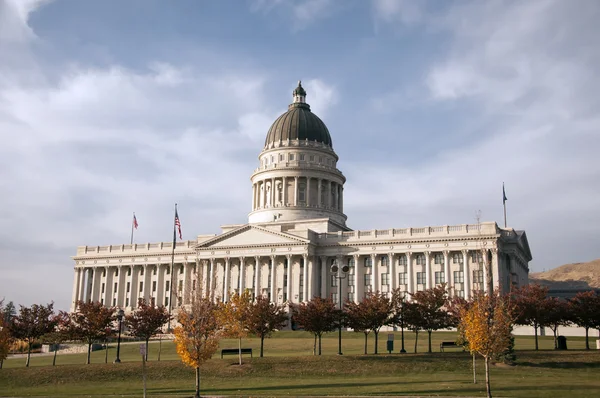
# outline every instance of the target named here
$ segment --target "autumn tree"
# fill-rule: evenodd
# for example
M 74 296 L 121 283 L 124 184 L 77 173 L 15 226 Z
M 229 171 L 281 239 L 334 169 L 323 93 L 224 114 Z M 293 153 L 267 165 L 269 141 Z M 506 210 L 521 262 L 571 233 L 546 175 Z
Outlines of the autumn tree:
M 162 305 L 155 307 L 153 298 L 149 303 L 145 299 L 140 299 L 136 310 L 125 317 L 125 324 L 129 330 L 130 334 L 143 340 L 144 340 L 146 348 L 145 360 L 148 361 L 149 339 L 153 336 L 161 332 L 161 329 L 171 318 L 166 307 Z
M 19 314 L 12 319 L 9 325 L 10 333 L 14 339 L 26 341 L 28 346 L 27 358 L 25 367 L 28 367 L 30 363 L 30 356 L 32 344 L 43 335 L 53 330 L 56 324 L 53 308 L 53 303 L 42 305 L 35 304 L 30 307 L 20 306 Z
M 405 353 L 404 344 L 404 330 L 407 326 L 406 317 L 406 311 L 405 311 L 407 302 L 406 297 L 406 292 L 400 289 L 401 288 L 397 288 L 392 291 L 391 305 L 392 307 L 392 312 L 390 317 L 387 323 L 392 326 L 400 327 L 401 331 L 401 353 Z
M 260 357 L 263 357 L 264 339 L 272 334 L 273 331 L 281 329 L 287 324 L 288 316 L 284 305 L 280 305 L 273 303 L 265 296 L 258 296 L 251 306 L 248 325 L 249 324 L 249 331 L 260 338 Z
M 576 325 L 585 329 L 586 339 L 586 350 L 589 350 L 588 332 L 590 328 L 595 329 L 600 329 L 600 294 L 594 291 L 578 292 L 575 297 L 570 302 L 571 314 L 572 320 Z
M 452 327 L 452 319 L 444 307 L 447 303 L 448 299 L 447 291 L 444 284 L 432 288 L 417 292 L 412 295 L 412 301 L 417 306 L 416 310 L 421 314 L 416 320 L 419 328 L 428 332 L 428 352 L 432 353 L 432 347 L 431 340 L 433 331 Z
M 332 331 L 336 329 L 341 318 L 340 311 L 331 298 L 315 297 L 309 301 L 297 304 L 292 306 L 294 317 L 298 324 L 305 330 L 313 334 L 316 341 L 318 338 L 318 351 L 314 350 L 321 356 L 321 340 L 323 334 Z
M 202 363 L 209 359 L 217 350 L 220 336 L 218 318 L 219 306 L 214 302 L 212 297 L 204 297 L 200 292 L 194 298 L 189 309 L 182 307 L 179 311 L 177 318 L 179 325 L 174 330 L 176 350 L 182 361 L 187 365 L 195 369 L 196 385 L 195 397 L 200 398 L 200 367 Z
M 0 300 L 0 370 L 3 365 L 3 361 L 7 358 L 10 346 L 11 338 L 9 326 L 10 318 L 6 316 L 6 306 L 3 305 L 3 300 Z
M 545 317 L 546 313 L 543 305 L 548 293 L 548 287 L 542 286 L 538 284 L 529 284 L 518 289 L 513 292 L 516 318 L 516 324 L 532 326 L 534 328 L 535 342 L 535 350 L 539 350 L 538 341 L 538 328 L 546 326 Z
M 486 390 L 488 398 L 492 398 L 490 381 L 489 362 L 491 358 L 498 356 L 505 352 L 510 343 L 513 318 L 513 310 L 510 302 L 508 298 L 502 297 L 495 291 L 492 295 L 476 293 L 469 306 L 465 306 L 461 311 L 460 322 L 460 327 L 468 343 L 469 350 L 482 356 L 485 363 L 486 385 Z
M 69 326 L 70 332 L 74 339 L 84 341 L 88 346 L 86 364 L 90 364 L 91 348 L 93 343 L 100 341 L 105 341 L 108 336 L 112 333 L 111 325 L 115 319 L 114 312 L 114 308 L 108 308 L 99 302 L 91 302 L 77 301 L 75 312 L 69 314 Z
M 56 362 L 57 353 L 59 349 L 60 344 L 72 338 L 71 331 L 69 324 L 69 314 L 61 310 L 58 314 L 54 315 L 54 320 L 55 324 L 54 329 L 49 332 L 45 334 L 40 338 L 44 343 L 48 344 L 53 347 L 54 351 L 52 366 L 55 366 Z
M 370 293 L 359 303 L 348 302 L 346 306 L 346 314 L 349 326 L 353 328 L 355 326 L 365 334 L 365 355 L 367 352 L 366 346 L 369 331 L 373 332 L 375 336 L 374 354 L 378 354 L 378 335 L 381 327 L 389 323 L 393 308 L 391 300 L 385 294 L 377 292 L 378 293 Z
M 361 306 L 361 303 L 355 303 L 350 301 L 345 304 L 346 323 L 348 327 L 352 328 L 354 332 L 361 333 L 361 331 L 364 335 L 364 353 L 366 356 L 367 352 L 368 336 L 371 331 L 365 312 Z
M 569 316 L 570 307 L 568 302 L 554 297 L 547 297 L 542 304 L 545 312 L 544 323 L 552 330 L 554 338 L 554 348 L 557 349 L 558 347 L 557 341 L 558 329 L 559 326 L 567 326 L 570 322 Z
M 219 322 L 222 326 L 224 336 L 237 339 L 238 341 L 238 349 L 239 365 L 242 365 L 242 339 L 247 336 L 250 331 L 250 320 L 252 304 L 252 296 L 250 290 L 246 289 L 241 294 L 234 292 L 230 297 L 228 301 L 220 305 L 218 313 Z

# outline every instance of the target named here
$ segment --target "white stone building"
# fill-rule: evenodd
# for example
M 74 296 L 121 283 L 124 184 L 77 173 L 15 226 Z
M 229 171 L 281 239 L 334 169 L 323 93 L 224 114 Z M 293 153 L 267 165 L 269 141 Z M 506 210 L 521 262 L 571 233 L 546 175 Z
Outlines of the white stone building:
M 396 287 L 410 293 L 444 283 L 449 285 L 451 294 L 469 297 L 477 290 L 483 290 L 484 282 L 490 278 L 494 287 L 506 293 L 512 286 L 527 284 L 531 255 L 525 232 L 499 226 L 494 222 L 414 228 L 397 228 L 357 231 L 347 227 L 343 201 L 345 177 L 337 167 L 337 158 L 328 129 L 305 102 L 306 94 L 300 83 L 293 93 L 293 104 L 270 127 L 258 164 L 252 175 L 252 210 L 247 224 L 223 226 L 220 235 L 199 235 L 196 240 L 177 242 L 171 271 L 172 242 L 78 247 L 75 262 L 72 302 L 72 311 L 76 300 L 90 300 L 131 310 L 142 297 L 174 308 L 188 302 L 200 284 L 225 300 L 233 290 L 251 289 L 253 295 L 265 295 L 275 302 L 303 302 L 314 296 L 330 296 L 337 301 L 341 282 L 342 299 L 360 301 L 370 291 L 390 292 Z M 329 271 L 333 261 L 351 266 L 348 274 L 339 279 Z M 485 263 L 491 261 L 491 275 L 487 275 Z M 169 304 L 171 295 L 177 301 Z

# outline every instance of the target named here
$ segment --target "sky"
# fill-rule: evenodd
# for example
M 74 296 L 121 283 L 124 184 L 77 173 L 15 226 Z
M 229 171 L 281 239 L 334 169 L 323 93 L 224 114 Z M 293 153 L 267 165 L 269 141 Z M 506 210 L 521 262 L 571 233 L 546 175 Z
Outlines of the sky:
M 476 223 L 476 217 L 503 225 L 502 184 L 506 185 L 508 227 L 526 231 L 533 256 L 531 271 L 547 270 L 566 263 L 588 261 L 600 257 L 600 45 L 600 2 L 595 0 L 461 1 L 360 0 L 214 0 L 0 0 L 0 299 L 26 305 L 54 301 L 57 308 L 68 309 L 71 299 L 76 246 L 129 243 L 133 211 L 140 225 L 134 237 L 137 243 L 169 241 L 172 235 L 173 207 L 177 202 L 184 240 L 219 232 L 221 225 L 246 223 L 251 204 L 251 177 L 271 123 L 286 110 L 298 80 L 302 80 L 311 109 L 328 125 L 341 170 L 346 177 L 344 205 L 352 229 L 380 229 Z

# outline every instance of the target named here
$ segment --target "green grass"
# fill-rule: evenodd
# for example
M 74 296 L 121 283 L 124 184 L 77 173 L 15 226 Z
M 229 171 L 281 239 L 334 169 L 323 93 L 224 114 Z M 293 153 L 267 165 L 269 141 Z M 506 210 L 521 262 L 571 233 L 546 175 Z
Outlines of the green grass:
M 281 332 L 265 342 L 265 358 L 244 358 L 244 366 L 236 365 L 237 357 L 231 356 L 221 360 L 218 354 L 202 367 L 202 394 L 290 396 L 291 395 L 407 395 L 484 396 L 483 362 L 478 359 L 478 384 L 472 384 L 471 358 L 468 353 L 456 352 L 439 353 L 439 341 L 453 341 L 455 334 L 451 332 L 438 332 L 433 335 L 434 354 L 427 354 L 427 334 L 419 334 L 419 353 L 413 354 L 414 334 L 406 333 L 405 345 L 409 354 L 399 354 L 399 332 L 396 336 L 394 355 L 384 354 L 387 333 L 380 333 L 379 355 L 362 355 L 363 345 L 362 334 L 343 333 L 343 356 L 337 356 L 337 333 L 329 334 L 323 340 L 323 357 L 312 357 L 312 336 L 301 332 Z M 56 368 L 51 366 L 52 356 L 32 357 L 31 368 L 24 368 L 24 358 L 16 358 L 5 361 L 4 369 L 0 370 L 0 396 L 109 396 L 140 396 L 142 385 L 139 343 L 121 345 L 121 364 L 104 364 L 105 351 L 93 352 L 93 364 L 85 366 L 85 354 L 59 355 Z M 585 351 L 583 338 L 568 338 L 569 351 L 554 351 L 551 337 L 540 338 L 540 351 L 533 351 L 533 337 L 516 337 L 518 365 L 513 367 L 492 367 L 492 388 L 496 396 L 515 397 L 551 397 L 567 395 L 571 398 L 597 396 L 600 392 L 600 353 L 596 351 Z M 176 356 L 173 343 L 165 340 L 162 344 L 161 361 L 156 361 L 158 342 L 152 343 L 148 365 L 148 396 L 184 397 L 193 395 L 194 379 L 193 369 L 183 366 Z M 243 346 L 252 348 L 258 353 L 259 339 L 244 339 Z M 237 348 L 237 341 L 223 340 L 221 346 L 225 348 Z M 113 361 L 116 350 L 113 346 L 109 350 L 109 362 Z M 369 352 L 372 353 L 374 338 L 369 337 Z

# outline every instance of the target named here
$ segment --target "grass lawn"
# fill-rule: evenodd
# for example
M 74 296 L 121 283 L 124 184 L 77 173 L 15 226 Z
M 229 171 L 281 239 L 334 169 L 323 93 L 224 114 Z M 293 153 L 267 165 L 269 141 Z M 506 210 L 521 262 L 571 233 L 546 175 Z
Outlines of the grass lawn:
M 399 333 L 395 333 L 394 353 L 390 355 L 384 350 L 388 333 L 380 333 L 379 355 L 362 355 L 364 335 L 348 332 L 343 335 L 343 356 L 337 356 L 337 334 L 333 333 L 323 339 L 323 357 L 312 357 L 312 336 L 301 332 L 280 332 L 265 342 L 265 358 L 257 358 L 259 341 L 255 339 L 245 339 L 242 346 L 253 348 L 256 355 L 253 359 L 245 357 L 243 366 L 236 365 L 237 357 L 226 357 L 222 361 L 218 354 L 204 365 L 201 371 L 201 390 L 204 395 L 260 395 L 276 396 L 297 395 L 402 395 L 485 396 L 483 362 L 478 359 L 478 384 L 472 384 L 471 355 L 461 352 L 439 353 L 439 342 L 454 340 L 454 332 L 438 332 L 433 335 L 433 354 L 427 354 L 427 333 L 419 334 L 418 354 L 414 353 L 414 333 L 405 333 L 405 344 L 408 354 L 397 354 L 400 348 Z M 6 361 L 0 373 L 0 396 L 140 396 L 142 387 L 141 364 L 138 351 L 139 343 L 121 345 L 121 364 L 104 364 L 105 351 L 93 352 L 92 365 L 86 366 L 84 354 L 59 355 L 56 368 L 51 366 L 52 356 L 32 357 L 31 368 L 24 368 L 24 358 L 13 358 Z M 554 351 L 551 337 L 540 338 L 540 351 L 533 351 L 533 337 L 517 337 L 516 344 L 518 365 L 512 367 L 498 366 L 492 367 L 492 390 L 496 396 L 513 397 L 554 397 L 568 394 L 569 398 L 599 396 L 600 392 L 600 351 L 583 351 L 584 343 L 583 338 L 568 338 L 569 351 Z M 153 397 L 184 397 L 193 395 L 194 383 L 194 370 L 183 366 L 176 356 L 173 343 L 165 340 L 162 344 L 161 361 L 157 363 L 158 341 L 151 344 L 148 366 L 148 394 Z M 225 348 L 237 348 L 237 341 L 223 340 L 221 346 Z M 113 361 L 116 348 L 109 347 L 109 362 Z M 372 353 L 374 338 L 369 337 L 369 353 Z

